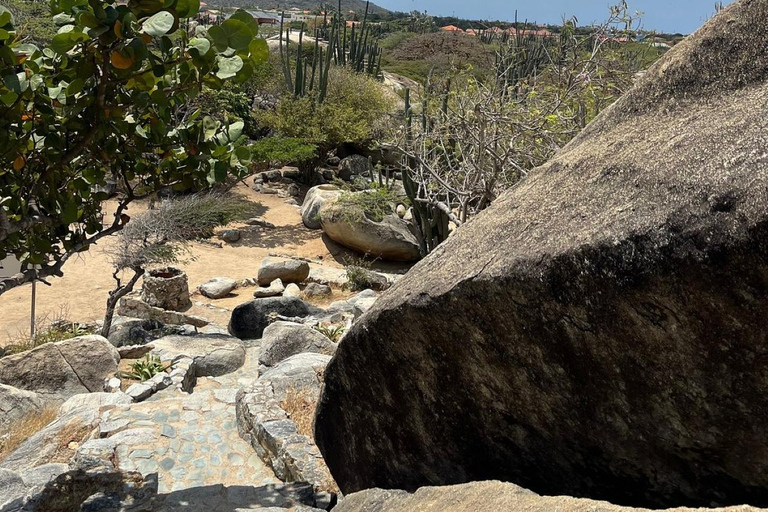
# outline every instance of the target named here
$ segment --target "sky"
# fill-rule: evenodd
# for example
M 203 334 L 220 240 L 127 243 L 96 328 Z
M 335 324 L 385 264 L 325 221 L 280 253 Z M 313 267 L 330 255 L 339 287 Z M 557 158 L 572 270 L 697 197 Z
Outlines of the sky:
M 618 0 L 442 0 L 373 0 L 376 4 L 391 10 L 410 12 L 414 10 L 427 11 L 431 14 L 446 16 L 456 16 L 469 19 L 514 19 L 514 13 L 517 8 L 519 19 L 533 21 L 544 24 L 559 24 L 564 17 L 577 16 L 580 25 L 588 25 L 596 21 L 604 21 L 608 16 L 608 5 L 619 3 Z M 660 32 L 689 34 L 702 25 L 715 11 L 715 0 L 629 0 L 630 11 L 640 10 L 645 13 L 643 17 L 643 28 Z M 730 4 L 735 0 L 723 0 L 724 5 Z

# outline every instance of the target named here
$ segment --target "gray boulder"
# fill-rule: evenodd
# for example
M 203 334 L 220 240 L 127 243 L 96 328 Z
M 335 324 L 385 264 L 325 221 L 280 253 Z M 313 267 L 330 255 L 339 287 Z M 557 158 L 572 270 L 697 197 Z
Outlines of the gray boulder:
M 310 269 L 309 264 L 303 261 L 290 259 L 289 260 L 270 258 L 265 258 L 262 262 L 258 274 L 258 281 L 261 286 L 269 286 L 274 280 L 279 279 L 284 283 L 300 283 L 306 280 L 309 275 Z
M 265 298 L 279 296 L 285 291 L 285 287 L 281 279 L 276 279 L 270 283 L 268 287 L 261 287 L 256 289 L 253 294 L 254 298 Z
M 142 345 L 159 337 L 156 332 L 164 326 L 156 320 L 135 318 L 119 317 L 113 321 L 108 338 L 111 344 L 118 348 L 127 346 Z
M 355 177 L 367 175 L 370 173 L 371 168 L 369 160 L 365 156 L 359 155 L 352 155 L 341 160 L 339 167 L 339 177 L 346 181 L 353 181 Z
M 334 355 L 337 345 L 315 329 L 305 325 L 282 321 L 278 321 L 268 326 L 264 331 L 259 356 L 259 363 L 267 367 L 271 367 L 294 355 L 302 353 L 315 353 L 327 355 Z
M 320 211 L 320 216 L 322 228 L 327 236 L 336 242 L 344 246 L 369 255 L 387 260 L 408 262 L 417 260 L 421 257 L 418 239 L 411 231 L 408 223 L 394 214 L 385 216 L 379 223 L 367 218 L 359 207 L 346 205 L 342 208 L 333 203 L 327 203 Z
M 114 393 L 98 392 L 91 393 L 81 394 L 73 396 L 60 406 L 59 411 L 59 416 L 65 416 L 84 409 L 99 409 L 105 406 L 127 405 L 133 402 L 126 394 L 119 392 Z
M 232 313 L 228 328 L 231 335 L 241 339 L 260 339 L 265 328 L 280 317 L 289 318 L 300 318 L 307 317 L 318 311 L 300 299 L 291 297 L 260 298 L 236 307 Z
M 295 283 L 291 283 L 285 287 L 283 294 L 284 297 L 295 298 L 301 298 L 301 291 L 299 287 Z
M 41 411 L 44 407 L 44 403 L 40 396 L 34 392 L 20 389 L 0 383 L 0 432 L 7 431 L 14 422 L 21 418 Z
M 199 377 L 206 376 L 219 376 L 231 373 L 242 367 L 245 361 L 245 347 L 241 341 L 230 336 L 213 334 L 202 334 L 194 336 L 168 336 L 152 342 L 153 354 L 157 355 L 162 361 L 172 361 L 181 356 L 187 356 L 193 359 L 195 368 L 195 375 Z
M 239 242 L 242 236 L 240 230 L 226 230 L 222 232 L 217 236 L 223 241 L 230 243 L 234 243 Z
M 321 229 L 321 224 L 319 214 L 320 210 L 326 203 L 334 201 L 339 198 L 341 194 L 341 190 L 337 187 L 333 185 L 320 185 L 310 189 L 307 193 L 301 208 L 301 213 L 303 224 L 310 229 Z
M 309 283 L 306 287 L 304 291 L 304 295 L 308 298 L 326 298 L 332 296 L 333 292 L 330 286 L 323 284 L 313 283 Z
M 237 282 L 233 279 L 222 277 L 217 277 L 201 285 L 199 288 L 202 295 L 211 299 L 221 299 L 229 295 L 237 286 Z
M 411 490 L 424 486 L 493 479 L 515 482 L 539 494 L 581 496 L 650 508 L 750 503 L 768 506 L 768 335 L 768 162 L 766 158 L 768 63 L 765 41 L 753 35 L 768 29 L 768 2 L 743 0 L 731 5 L 653 65 L 628 93 L 603 113 L 553 158 L 464 226 L 386 292 L 347 334 L 325 374 L 325 390 L 317 411 L 315 439 L 344 494 L 371 487 Z
M 302 353 L 290 357 L 270 369 L 261 376 L 260 380 L 270 382 L 278 400 L 283 400 L 289 390 L 294 389 L 308 390 L 315 393 L 319 393 L 322 383 L 320 379 L 331 358 L 330 356 L 316 353 Z
M 105 338 L 95 335 L 87 335 L 59 342 L 42 345 L 29 351 L 0 359 L 0 382 L 18 388 L 38 393 L 42 398 L 62 401 L 76 394 L 101 391 L 105 378 L 115 374 L 120 358 L 117 349 Z

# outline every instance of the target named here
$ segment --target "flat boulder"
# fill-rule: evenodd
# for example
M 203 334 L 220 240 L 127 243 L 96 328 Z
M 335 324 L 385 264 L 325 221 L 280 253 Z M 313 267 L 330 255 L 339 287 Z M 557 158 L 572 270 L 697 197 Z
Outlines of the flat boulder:
M 284 284 L 293 283 L 300 283 L 305 281 L 309 275 L 310 268 L 308 263 L 300 260 L 289 259 L 265 258 L 262 262 L 258 272 L 258 281 L 261 286 L 267 286 L 279 278 Z
M 768 29 L 768 1 L 743 0 L 733 3 L 651 67 L 632 90 L 607 109 L 557 155 L 464 226 L 387 291 L 347 334 L 325 372 L 324 392 L 317 411 L 315 439 L 344 494 L 375 487 L 412 491 L 424 486 L 494 479 L 513 482 L 540 494 L 578 496 L 649 508 L 745 504 L 768 507 L 768 314 L 768 115 L 768 48 L 758 34 Z
M 320 210 L 326 203 L 334 201 L 340 197 L 341 191 L 337 186 L 325 184 L 317 186 L 310 189 L 307 193 L 301 207 L 301 213 L 303 224 L 310 229 L 321 229 L 321 224 L 319 214 Z
M 420 250 L 418 240 L 411 230 L 408 223 L 400 218 L 395 214 L 386 215 L 379 221 L 370 220 L 358 207 L 346 205 L 342 208 L 331 201 L 320 210 L 320 216 L 322 228 L 326 235 L 334 241 L 346 247 L 374 257 L 392 261 L 410 262 L 420 259 Z
M 300 299 L 293 297 L 274 297 L 256 299 L 250 302 L 238 306 L 233 310 L 228 328 L 231 335 L 241 339 L 257 339 L 261 338 L 265 328 L 282 317 L 287 319 L 307 317 L 318 310 Z
M 172 361 L 178 357 L 185 356 L 192 358 L 194 363 L 196 377 L 209 376 L 221 376 L 234 372 L 244 365 L 246 353 L 244 345 L 240 340 L 227 335 L 213 334 L 200 334 L 195 336 L 182 336 L 174 335 L 165 337 L 152 342 L 153 353 L 163 361 Z
M 290 389 L 301 390 L 307 390 L 319 395 L 322 382 L 321 378 L 326 367 L 331 359 L 328 355 L 313 353 L 300 353 L 282 361 L 262 375 L 258 380 L 270 382 L 278 400 L 283 400 Z
M 101 391 L 105 378 L 115 374 L 120 358 L 118 351 L 107 339 L 96 335 L 86 335 L 58 342 L 45 344 L 28 351 L 0 359 L 0 383 L 35 392 L 44 400 L 62 401 L 76 394 Z
M 336 349 L 336 344 L 316 330 L 306 325 L 282 321 L 278 321 L 268 326 L 264 331 L 259 353 L 259 364 L 268 367 L 272 367 L 291 356 L 302 353 L 315 353 L 327 355 L 332 355 Z

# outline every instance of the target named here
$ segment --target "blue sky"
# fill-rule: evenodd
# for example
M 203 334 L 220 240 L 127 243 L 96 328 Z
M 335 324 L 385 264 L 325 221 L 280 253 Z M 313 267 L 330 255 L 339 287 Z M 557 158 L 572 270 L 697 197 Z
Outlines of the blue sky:
M 533 2 L 529 0 L 373 0 L 379 5 L 388 9 L 401 11 L 426 10 L 432 14 L 449 16 L 454 15 L 464 18 L 477 19 L 513 19 L 515 10 L 518 9 L 520 19 L 535 20 L 540 23 L 560 23 L 564 14 L 568 17 L 576 15 L 583 26 L 592 22 L 606 19 L 609 5 L 619 1 L 605 0 L 537 0 Z M 643 25 L 646 29 L 672 33 L 691 33 L 704 23 L 714 12 L 715 0 L 629 0 L 629 9 L 644 11 Z M 725 0 L 723 4 L 730 4 L 734 0 Z

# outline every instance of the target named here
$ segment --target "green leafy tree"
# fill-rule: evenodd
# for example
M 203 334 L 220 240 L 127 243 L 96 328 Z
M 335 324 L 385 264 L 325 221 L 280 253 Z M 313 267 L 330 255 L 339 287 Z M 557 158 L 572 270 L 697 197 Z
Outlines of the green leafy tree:
M 10 10 L 0 6 L 0 179 L 0 260 L 12 254 L 22 262 L 21 273 L 0 281 L 0 294 L 11 288 L 36 279 L 62 275 L 62 267 L 70 257 L 123 228 L 131 220 L 126 211 L 130 203 L 168 186 L 179 189 L 198 188 L 247 174 L 251 151 L 233 144 L 242 134 L 243 122 L 223 123 L 188 107 L 189 100 L 206 88 L 219 89 L 228 81 L 247 81 L 255 66 L 269 58 L 266 42 L 257 38 L 258 23 L 242 10 L 220 25 L 190 32 L 188 20 L 198 12 L 199 0 L 130 0 L 123 6 L 112 0 L 51 0 L 51 6 L 58 32 L 44 50 L 19 38 Z M 115 210 L 104 210 L 105 186 L 116 183 L 118 195 Z

